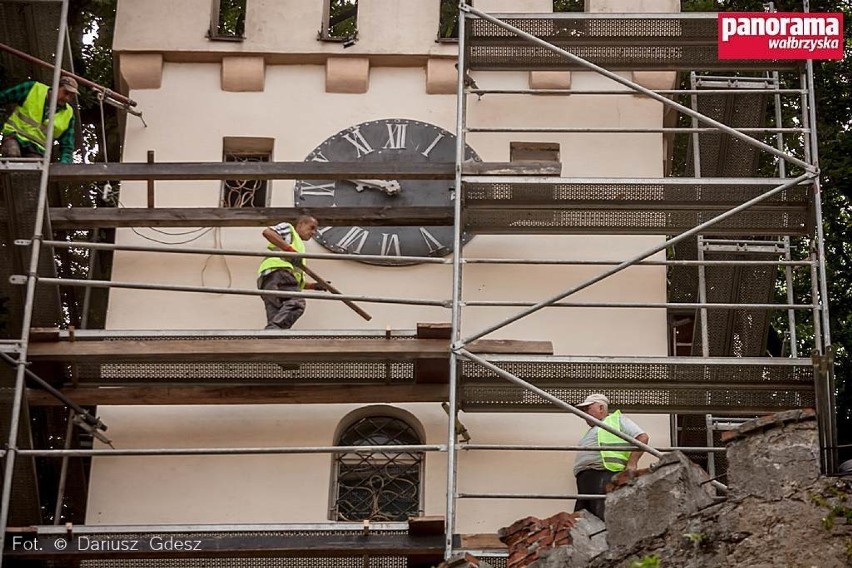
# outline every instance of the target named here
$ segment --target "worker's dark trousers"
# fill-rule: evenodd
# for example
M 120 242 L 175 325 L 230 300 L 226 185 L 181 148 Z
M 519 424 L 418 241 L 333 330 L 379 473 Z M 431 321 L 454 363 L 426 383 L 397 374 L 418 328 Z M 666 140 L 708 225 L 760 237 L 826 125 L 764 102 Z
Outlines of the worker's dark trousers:
M 42 155 L 27 148 L 22 148 L 20 144 L 14 135 L 4 135 L 2 143 L 0 146 L 0 155 L 11 158 L 15 158 L 26 157 L 26 158 L 43 157 Z
M 606 487 L 616 472 L 605 470 L 589 469 L 579 472 L 576 477 L 578 494 L 595 494 L 604 495 L 606 491 Z M 575 504 L 574 511 L 588 510 L 600 519 L 604 521 L 605 505 L 605 500 L 601 499 L 578 499 Z
M 305 302 L 303 298 L 277 296 L 262 296 L 265 305 L 267 317 L 267 324 L 266 329 L 289 329 L 303 313 L 305 309 Z M 288 291 L 299 292 L 300 288 L 294 276 L 289 270 L 279 269 L 271 272 L 259 279 L 258 288 L 263 290 L 278 291 Z

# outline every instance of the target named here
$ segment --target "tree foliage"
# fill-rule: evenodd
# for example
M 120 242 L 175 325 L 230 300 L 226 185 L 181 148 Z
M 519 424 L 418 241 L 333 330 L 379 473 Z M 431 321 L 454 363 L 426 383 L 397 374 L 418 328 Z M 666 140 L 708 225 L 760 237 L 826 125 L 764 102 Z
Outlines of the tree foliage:
M 341 39 L 355 39 L 357 36 L 357 14 L 358 4 L 357 0 L 329 0 L 329 18 L 327 30 L 327 37 Z

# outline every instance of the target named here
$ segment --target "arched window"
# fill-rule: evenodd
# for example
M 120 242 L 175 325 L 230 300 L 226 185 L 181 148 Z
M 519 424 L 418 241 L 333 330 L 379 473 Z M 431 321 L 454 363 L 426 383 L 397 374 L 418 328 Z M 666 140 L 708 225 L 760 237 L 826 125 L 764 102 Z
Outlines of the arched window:
M 383 452 L 345 452 L 334 455 L 334 483 L 332 494 L 331 518 L 340 521 L 372 520 L 377 521 L 403 521 L 421 513 L 423 452 L 399 452 L 387 451 Z M 337 441 L 337 446 L 366 446 L 421 445 L 421 437 L 409 423 L 399 418 L 384 414 L 374 414 L 358 418 L 342 430 Z

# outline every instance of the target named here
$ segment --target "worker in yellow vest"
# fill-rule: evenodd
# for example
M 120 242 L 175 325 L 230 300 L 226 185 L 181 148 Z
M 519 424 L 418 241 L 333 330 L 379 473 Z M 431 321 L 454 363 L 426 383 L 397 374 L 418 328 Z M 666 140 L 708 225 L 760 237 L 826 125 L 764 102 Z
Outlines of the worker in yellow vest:
M 634 451 L 618 451 L 594 449 L 577 452 L 574 469 L 579 495 L 604 495 L 606 487 L 616 473 L 626 470 L 635 470 L 643 451 L 638 449 Z M 605 395 L 596 393 L 590 395 L 581 403 L 577 407 L 596 419 L 621 432 L 647 445 L 650 437 L 638 425 L 618 411 L 609 414 L 609 400 Z M 626 441 L 586 420 L 590 428 L 580 441 L 582 447 L 597 447 L 609 445 L 629 445 Z M 587 510 L 604 521 L 605 505 L 604 499 L 577 499 L 574 511 Z
M 47 132 L 50 88 L 45 84 L 35 81 L 27 81 L 0 92 L 0 105 L 12 103 L 17 105 L 3 126 L 3 140 L 0 146 L 0 154 L 9 158 L 30 157 L 44 157 Z M 78 91 L 77 81 L 73 77 L 64 76 L 60 78 L 57 96 L 57 106 L 54 121 L 54 139 L 59 143 L 61 163 L 72 163 L 75 146 L 74 132 L 75 118 L 71 102 Z
M 298 292 L 303 289 L 316 289 L 316 283 L 305 283 L 302 267 L 305 262 L 305 258 L 266 257 L 258 268 L 258 288 L 262 290 Z M 295 225 L 285 222 L 266 228 L 262 234 L 268 242 L 267 249 L 298 253 L 305 253 L 305 241 L 313 237 L 317 227 L 317 220 L 310 216 L 304 215 L 297 218 Z M 289 329 L 303 313 L 305 309 L 305 298 L 271 295 L 262 297 L 266 308 L 267 320 L 266 329 Z

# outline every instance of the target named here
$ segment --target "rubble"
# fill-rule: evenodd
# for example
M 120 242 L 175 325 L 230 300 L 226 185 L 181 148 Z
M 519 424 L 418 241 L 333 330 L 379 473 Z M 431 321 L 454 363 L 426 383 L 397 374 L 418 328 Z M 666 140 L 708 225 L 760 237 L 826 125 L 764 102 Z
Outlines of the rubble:
M 669 454 L 648 470 L 616 475 L 607 496 L 606 525 L 588 513 L 562 513 L 544 520 L 527 517 L 502 530 L 501 537 L 510 549 L 508 568 L 622 568 L 674 566 L 688 568 L 735 566 L 746 568 L 773 568 L 777 566 L 818 566 L 822 568 L 838 568 L 852 566 L 852 476 L 828 478 L 820 475 L 815 413 L 810 409 L 784 412 L 751 421 L 726 434 L 729 488 L 726 499 L 716 503 L 706 473 L 677 452 Z

